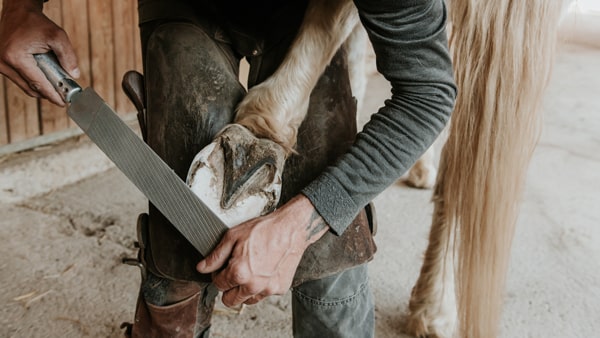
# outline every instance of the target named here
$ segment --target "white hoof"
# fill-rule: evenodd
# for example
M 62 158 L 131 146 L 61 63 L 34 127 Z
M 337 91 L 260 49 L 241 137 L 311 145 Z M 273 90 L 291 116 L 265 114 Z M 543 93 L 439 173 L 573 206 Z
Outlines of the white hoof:
M 433 318 L 427 318 L 414 316 L 407 319 L 407 327 L 404 333 L 419 338 L 450 338 L 454 337 L 456 321 L 455 317 L 441 316 Z
M 269 140 L 257 138 L 245 128 L 236 124 L 231 124 L 224 128 L 216 137 L 213 142 L 201 150 L 193 160 L 186 180 L 191 189 L 227 226 L 231 227 L 253 218 L 266 214 L 275 208 L 279 199 L 281 190 L 281 178 L 285 157 L 283 148 L 276 143 Z

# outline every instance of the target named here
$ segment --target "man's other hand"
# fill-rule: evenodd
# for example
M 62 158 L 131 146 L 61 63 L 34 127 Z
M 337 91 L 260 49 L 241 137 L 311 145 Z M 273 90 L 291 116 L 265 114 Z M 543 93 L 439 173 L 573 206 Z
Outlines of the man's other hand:
M 213 252 L 197 265 L 197 270 L 202 273 L 213 273 L 213 282 L 218 289 L 223 292 L 222 300 L 225 305 L 232 307 L 243 303 L 248 304 L 254 304 L 268 296 L 284 294 L 290 287 L 296 270 L 304 252 L 309 245 L 321 237 L 329 228 L 314 208 L 311 202 L 304 195 L 298 195 L 280 208 L 268 215 L 253 219 L 230 229 Z
M 6 76 L 20 87 L 24 92 L 33 97 L 43 97 L 58 105 L 63 106 L 64 102 L 38 67 L 33 55 L 53 51 L 64 69 L 74 78 L 79 78 L 79 71 L 77 67 L 77 60 L 72 46 L 65 32 L 42 13 L 43 5 L 42 0 L 4 0 L 0 22 L 0 72 Z

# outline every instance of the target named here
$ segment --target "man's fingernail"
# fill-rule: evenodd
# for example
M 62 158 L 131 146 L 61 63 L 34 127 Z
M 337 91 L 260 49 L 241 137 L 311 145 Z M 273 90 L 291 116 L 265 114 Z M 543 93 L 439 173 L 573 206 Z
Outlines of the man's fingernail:
M 79 68 L 74 68 L 76 69 L 72 70 L 71 75 L 75 78 L 79 78 L 80 76 L 80 72 Z
M 205 262 L 203 261 L 201 261 L 197 264 L 196 269 L 199 271 L 203 270 L 206 266 Z

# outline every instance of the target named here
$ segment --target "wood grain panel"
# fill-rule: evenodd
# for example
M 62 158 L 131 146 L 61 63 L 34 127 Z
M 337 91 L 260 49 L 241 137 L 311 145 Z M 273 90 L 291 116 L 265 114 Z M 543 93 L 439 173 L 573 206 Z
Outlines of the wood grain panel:
M 83 87 L 87 87 L 91 85 L 90 58 L 90 35 L 88 17 L 88 6 L 87 1 L 77 0 L 62 0 L 62 11 L 63 15 L 62 26 L 68 35 L 72 44 L 78 59 L 78 65 L 81 73 L 80 78 L 76 81 Z
M 0 92 L 3 96 L 4 104 L 0 104 L 0 109 L 4 110 L 0 115 L 5 123 L 4 130 L 9 132 L 1 139 L 5 139 L 9 143 L 21 141 L 39 135 L 40 131 L 38 108 L 38 100 L 30 97 L 23 93 L 19 87 L 6 78 L 3 82 L 4 89 Z
M 0 145 L 7 144 L 9 142 L 8 127 L 7 107 L 5 98 L 6 98 L 4 87 L 4 77 L 0 75 Z M 2 2 L 0 2 L 0 13 L 2 9 Z
M 135 69 L 140 72 L 143 73 L 142 53 L 141 44 L 139 25 L 139 18 L 137 6 L 137 1 L 132 1 L 131 4 L 133 10 L 134 16 L 133 20 L 134 34 L 134 41 L 135 63 Z
M 134 9 L 132 6 L 133 1 L 125 1 L 117 0 L 113 2 L 114 49 L 115 61 L 114 65 L 115 73 L 114 82 L 115 94 L 115 110 L 121 114 L 134 112 L 135 109 L 123 92 L 121 88 L 121 81 L 124 73 L 135 68 L 134 33 Z
M 5 87 L 7 106 L 9 137 L 9 142 L 16 142 L 40 135 L 40 130 L 38 110 L 38 100 L 28 96 L 16 85 L 10 81 L 5 81 Z
M 4 77 L 0 75 L 0 145 L 7 144 L 8 142 L 8 118 L 6 115 L 6 93 L 4 93 Z M 0 0 L 0 14 L 2 11 L 2 3 Z
M 76 81 L 84 88 L 91 86 L 90 44 L 89 37 L 88 6 L 87 0 L 62 0 L 62 9 L 63 15 L 62 26 L 68 35 L 78 58 L 78 63 L 80 71 L 80 78 Z M 69 126 L 75 126 L 75 123 L 69 119 Z
M 9 140 L 6 109 L 5 95 L 4 86 L 4 78 L 0 76 L 0 145 L 8 144 Z M 0 7 L 1 9 L 1 2 Z
M 112 0 L 89 0 L 88 4 L 89 32 L 91 48 L 90 62 L 91 66 L 91 85 L 95 90 L 110 106 L 114 107 L 115 103 L 115 91 L 114 48 L 112 10 Z M 118 2 L 124 0 L 114 0 Z

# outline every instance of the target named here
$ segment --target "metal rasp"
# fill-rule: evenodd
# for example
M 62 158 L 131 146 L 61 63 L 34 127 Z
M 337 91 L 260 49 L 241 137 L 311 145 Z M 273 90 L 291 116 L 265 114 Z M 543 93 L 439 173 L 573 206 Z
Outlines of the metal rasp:
M 67 114 L 111 160 L 127 177 L 203 256 L 207 256 L 218 243 L 228 228 L 189 188 L 161 158 L 127 126 L 97 93 L 92 88 L 82 89 L 60 66 L 53 53 L 34 55 L 40 68 L 68 105 Z

